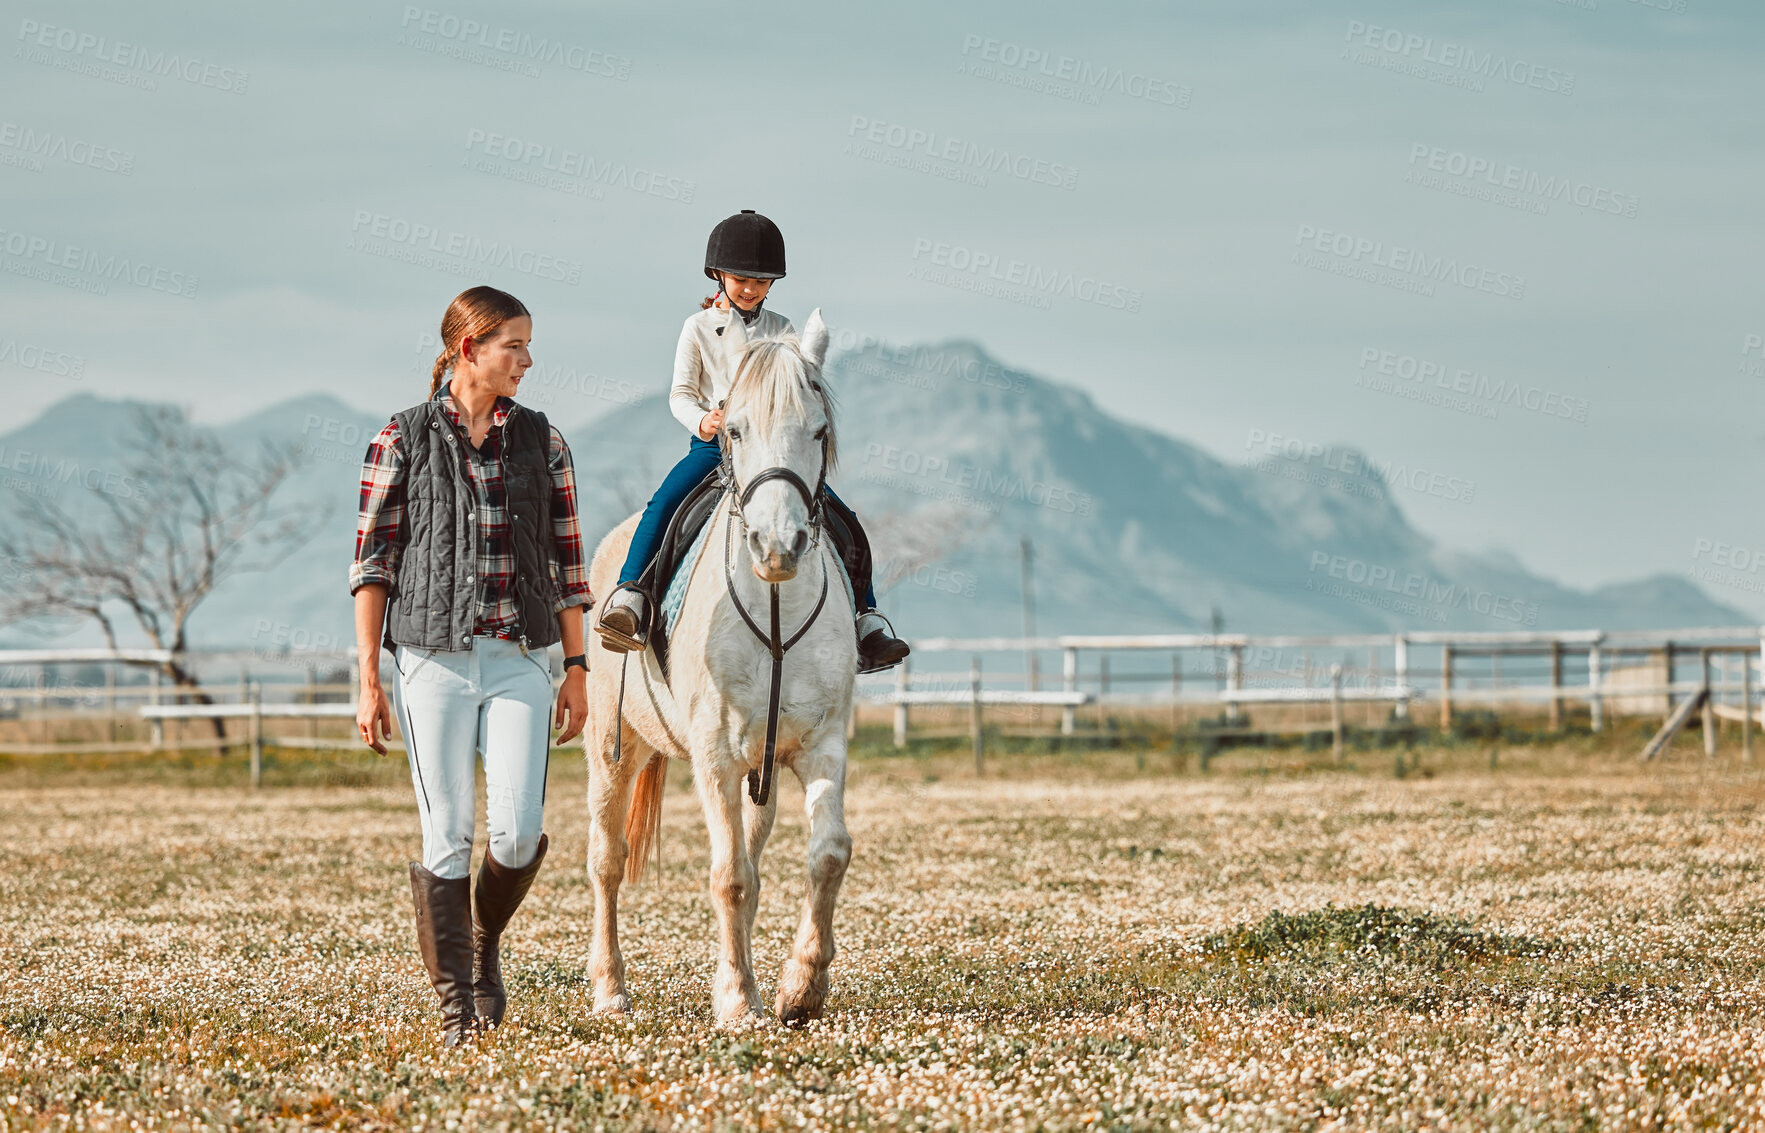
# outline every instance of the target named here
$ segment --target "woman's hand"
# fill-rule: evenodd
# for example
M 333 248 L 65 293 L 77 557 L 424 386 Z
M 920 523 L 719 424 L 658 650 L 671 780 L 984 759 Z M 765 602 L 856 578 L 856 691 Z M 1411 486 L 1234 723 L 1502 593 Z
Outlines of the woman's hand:
M 358 733 L 362 741 L 382 756 L 387 754 L 386 742 L 391 737 L 391 710 L 383 687 L 377 677 L 370 682 L 365 673 L 359 697 L 357 715 Z
M 709 441 L 716 437 L 723 424 L 724 414 L 723 409 L 719 408 L 705 414 L 700 423 L 698 430 L 698 435 L 702 440 Z
M 586 686 L 587 673 L 582 669 L 573 665 L 565 670 L 565 675 L 558 692 L 553 727 L 562 729 L 555 742 L 561 747 L 582 733 L 587 721 L 588 700 Z

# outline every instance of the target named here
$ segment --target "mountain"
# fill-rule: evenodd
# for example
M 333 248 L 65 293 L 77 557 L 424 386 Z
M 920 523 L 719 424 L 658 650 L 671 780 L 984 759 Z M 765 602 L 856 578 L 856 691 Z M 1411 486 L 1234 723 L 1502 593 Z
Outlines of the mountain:
M 953 341 L 933 346 L 863 348 L 830 358 L 825 375 L 838 404 L 838 463 L 829 481 L 865 520 L 878 556 L 880 602 L 906 636 L 1016 634 L 1022 629 L 1022 542 L 1030 543 L 1036 628 L 1043 634 L 1206 631 L 1217 607 L 1230 631 L 1273 633 L 1373 632 L 1399 629 L 1637 628 L 1748 623 L 1749 615 L 1711 598 L 1687 579 L 1662 575 L 1582 592 L 1535 575 L 1508 554 L 1468 554 L 1440 546 L 1411 527 L 1373 461 L 1352 448 L 1230 465 L 1191 444 L 1104 413 L 1084 391 L 1002 365 L 973 342 Z M 193 637 L 205 645 L 326 651 L 351 641 L 348 586 L 359 460 L 387 413 L 366 413 L 314 394 L 275 405 L 224 427 L 228 444 L 297 444 L 308 462 L 288 497 L 331 507 L 312 540 L 273 572 L 235 578 L 218 590 L 193 621 Z M 621 404 L 585 425 L 591 403 L 580 393 L 542 384 L 529 392 L 572 444 L 586 533 L 592 541 L 644 502 L 688 442 L 660 395 Z M 102 484 L 142 403 L 82 395 L 58 403 L 35 422 L 0 439 L 0 499 L 30 493 L 77 498 L 83 480 Z

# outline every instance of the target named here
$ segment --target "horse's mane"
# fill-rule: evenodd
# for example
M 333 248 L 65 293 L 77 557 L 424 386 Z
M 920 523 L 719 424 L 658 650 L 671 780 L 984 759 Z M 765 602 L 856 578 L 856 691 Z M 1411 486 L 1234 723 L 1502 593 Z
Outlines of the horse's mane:
M 725 406 L 729 415 L 741 408 L 748 413 L 752 427 L 768 437 L 784 424 L 805 419 L 809 398 L 819 398 L 827 420 L 827 472 L 831 476 L 837 461 L 837 440 L 833 399 L 825 384 L 816 377 L 800 349 L 800 341 L 795 335 L 753 340 L 742 347 L 737 359 L 736 376 Z

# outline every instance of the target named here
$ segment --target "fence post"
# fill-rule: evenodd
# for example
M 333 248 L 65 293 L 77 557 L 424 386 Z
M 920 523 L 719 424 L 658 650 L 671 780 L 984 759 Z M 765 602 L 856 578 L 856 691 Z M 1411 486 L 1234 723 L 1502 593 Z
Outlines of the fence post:
M 1664 668 L 1665 704 L 1664 720 L 1672 718 L 1674 707 L 1674 694 L 1673 687 L 1676 664 L 1676 646 L 1671 642 L 1666 642 L 1660 653 Z
M 1339 766 L 1344 762 L 1345 756 L 1342 687 L 1342 667 L 1339 662 L 1332 664 L 1330 675 L 1331 683 L 1331 720 L 1333 759 Z
M 1170 730 L 1173 735 L 1173 741 L 1181 723 L 1179 718 L 1182 680 L 1181 653 L 1173 652 L 1171 656 L 1172 664 L 1171 706 L 1170 713 Z
M 1100 654 L 1099 663 L 1099 693 L 1097 703 L 1097 725 L 1100 732 L 1106 730 L 1108 725 L 1108 713 L 1104 702 L 1109 692 L 1110 676 L 1109 656 L 1106 652 Z
M 152 750 L 158 751 L 163 745 L 164 739 L 163 720 L 158 717 L 153 717 L 150 727 L 150 742 Z M 160 705 L 161 677 L 161 671 L 156 667 L 152 672 L 152 677 L 149 698 L 149 703 L 155 706 Z
M 1562 722 L 1563 704 L 1561 697 L 1562 673 L 1562 644 L 1560 640 L 1553 639 L 1551 643 L 1551 689 L 1552 695 L 1549 705 L 1549 726 L 1552 731 L 1560 730 Z
M 909 707 L 904 698 L 909 689 L 909 670 L 910 658 L 902 662 L 897 671 L 896 688 L 902 699 L 897 700 L 894 711 L 893 727 L 894 735 L 894 744 L 897 748 L 904 747 L 907 743 L 909 720 Z
M 1602 650 L 1597 640 L 1589 648 L 1589 657 L 1588 666 L 1590 727 L 1593 732 L 1597 733 L 1603 730 L 1603 698 L 1601 692 L 1601 678 Z
M 316 663 L 310 661 L 306 667 L 308 692 L 308 704 L 313 705 L 318 704 Z M 316 741 L 318 737 L 318 718 L 314 716 L 308 720 L 308 734 L 310 739 Z
M 1742 749 L 1742 762 L 1750 764 L 1752 759 L 1753 694 L 1752 689 L 1752 657 L 1750 652 L 1741 652 L 1740 657 L 1742 664 L 1742 701 L 1743 717 L 1741 727 Z
M 1453 653 L 1451 644 L 1443 644 L 1442 649 L 1442 675 L 1440 717 L 1439 728 L 1444 733 L 1450 729 L 1452 709 L 1451 702 L 1451 693 L 1453 670 Z
M 974 655 L 971 659 L 970 688 L 971 694 L 971 732 L 976 776 L 982 775 L 984 769 L 983 760 L 984 749 L 983 743 L 981 691 L 981 665 L 979 655 Z
M 261 685 L 254 682 L 249 685 L 249 701 L 251 708 L 249 720 L 251 785 L 254 791 L 261 786 L 261 767 L 263 744 L 261 707 L 262 703 Z
M 1235 644 L 1230 648 L 1227 671 L 1227 690 L 1234 694 L 1227 707 L 1227 720 L 1236 724 L 1241 718 L 1240 703 L 1235 695 L 1242 691 L 1243 667 L 1243 647 Z
M 1077 648 L 1068 646 L 1063 650 L 1063 690 L 1069 694 L 1077 692 L 1077 671 L 1078 663 Z M 1070 703 L 1062 707 L 1061 734 L 1069 737 L 1074 734 L 1076 708 Z
M 1408 720 L 1409 716 L 1409 684 L 1408 643 L 1407 636 L 1400 634 L 1394 638 L 1394 661 L 1397 697 L 1394 710 L 1396 718 Z
M 1701 720 L 1706 758 L 1715 758 L 1717 751 L 1717 733 L 1713 699 L 1711 695 L 1711 657 L 1709 649 L 1704 649 L 1700 651 L 1701 685 L 1703 703 Z

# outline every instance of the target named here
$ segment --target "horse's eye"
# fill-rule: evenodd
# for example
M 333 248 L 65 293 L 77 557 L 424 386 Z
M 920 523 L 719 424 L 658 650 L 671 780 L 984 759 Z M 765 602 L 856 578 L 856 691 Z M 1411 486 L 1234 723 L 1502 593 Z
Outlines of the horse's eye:
M 727 430 L 729 438 L 732 442 L 740 439 L 740 429 L 730 428 Z
M 826 437 L 827 430 L 825 426 L 823 426 L 816 431 L 813 438 L 818 441 L 822 440 Z

